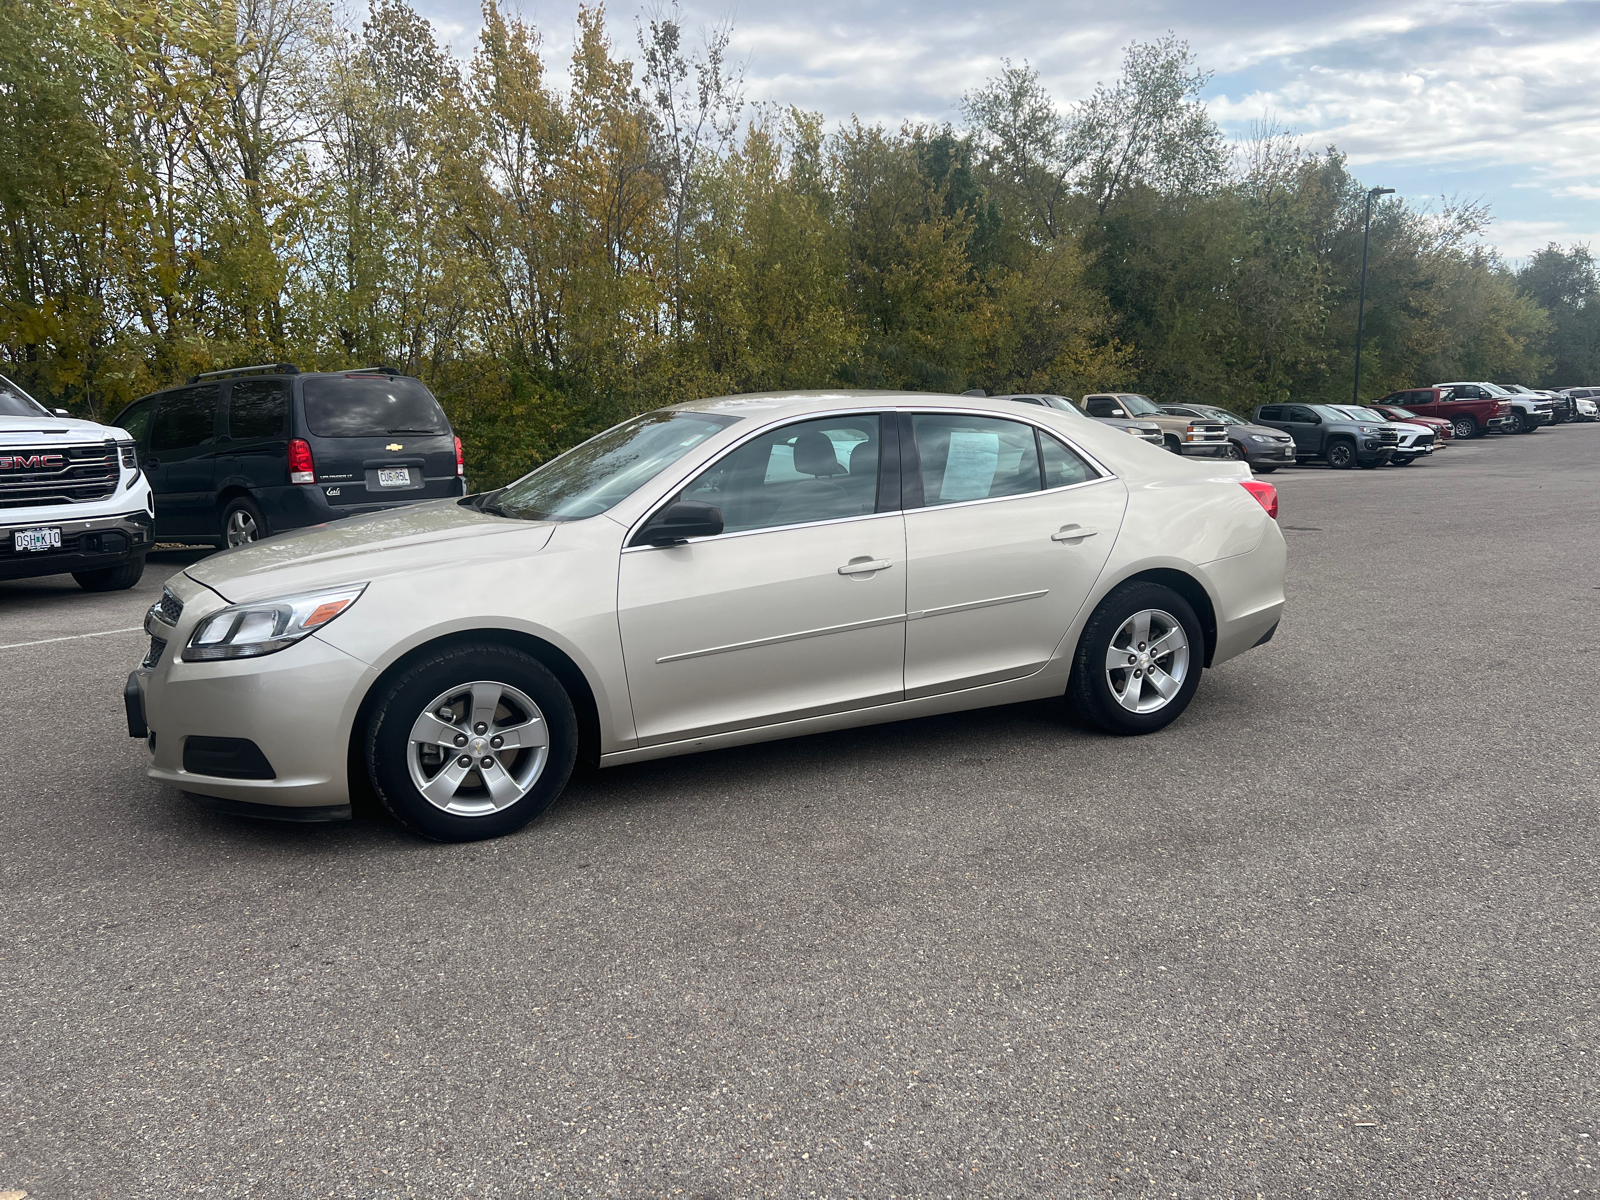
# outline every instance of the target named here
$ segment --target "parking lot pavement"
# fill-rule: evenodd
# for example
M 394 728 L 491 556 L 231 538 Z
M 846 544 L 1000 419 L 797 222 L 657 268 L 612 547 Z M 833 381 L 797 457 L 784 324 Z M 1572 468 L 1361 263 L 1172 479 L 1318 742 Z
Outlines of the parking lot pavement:
M 1480 1197 L 1594 1195 L 1600 1133 L 1595 745 L 1600 664 L 1600 513 L 1594 500 L 1600 425 L 1459 445 L 1407 470 L 1277 472 L 1291 557 L 1290 610 L 1273 643 L 1207 675 L 1191 712 L 1162 735 L 1121 741 L 1073 729 L 1051 703 L 991 710 L 621 768 L 584 780 L 546 817 L 515 837 L 462 847 L 424 844 L 371 814 L 337 827 L 276 826 L 210 816 L 143 777 L 144 750 L 124 733 L 119 687 L 143 643 L 134 633 L 12 649 L 3 703 L 8 769 L 1 780 L 4 1008 L 0 1039 L 0 1187 L 41 1197 L 844 1196 Z M 4 642 L 137 625 L 163 571 L 132 594 L 88 597 L 56 584 L 0 584 Z

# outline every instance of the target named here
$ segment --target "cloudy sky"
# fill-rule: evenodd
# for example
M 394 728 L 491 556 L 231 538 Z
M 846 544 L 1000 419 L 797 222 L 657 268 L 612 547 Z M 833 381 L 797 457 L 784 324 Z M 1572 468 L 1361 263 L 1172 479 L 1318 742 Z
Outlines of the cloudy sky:
M 1495 218 L 1487 239 L 1515 258 L 1553 241 L 1600 244 L 1600 0 L 1328 0 L 1319 4 L 1258 0 L 1218 3 L 1213 0 L 1005 0 L 1001 3 L 748 0 L 731 3 L 683 0 L 684 21 L 691 29 L 732 18 L 736 52 L 745 65 L 748 97 L 816 109 L 835 122 L 854 113 L 869 121 L 954 120 L 959 96 L 994 73 L 1005 58 L 1031 61 L 1064 105 L 1117 75 L 1123 46 L 1173 31 L 1189 41 L 1214 77 L 1204 95 L 1229 134 L 1245 134 L 1253 120 L 1269 116 L 1316 147 L 1332 143 L 1348 154 L 1359 178 L 1425 203 L 1446 196 L 1487 201 Z M 570 52 L 575 0 L 513 0 L 512 7 L 544 30 L 549 65 L 557 68 Z M 459 53 L 468 53 L 480 22 L 476 0 L 417 0 L 417 6 Z M 608 10 L 619 47 L 632 51 L 634 21 L 644 6 L 613 0 Z

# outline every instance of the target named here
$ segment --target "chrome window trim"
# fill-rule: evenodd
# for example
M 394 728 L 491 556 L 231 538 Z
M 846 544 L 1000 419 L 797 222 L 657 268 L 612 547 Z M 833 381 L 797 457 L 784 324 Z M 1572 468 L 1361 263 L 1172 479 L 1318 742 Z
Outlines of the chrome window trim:
M 755 428 L 676 479 L 664 492 L 645 506 L 644 513 L 626 529 L 621 553 L 669 549 L 673 546 L 634 546 L 629 544 L 646 522 L 658 511 L 664 502 L 697 476 L 712 467 L 725 456 L 736 452 L 745 444 L 781 426 L 837 417 L 897 414 L 925 415 L 954 414 L 1014 421 L 1062 442 L 1098 473 L 1097 477 L 1080 483 L 1008 496 L 985 498 L 908 510 L 897 507 L 883 511 L 788 525 L 769 526 L 686 540 L 676 545 L 693 544 L 770 532 L 857 521 L 932 508 L 946 509 L 1063 492 L 1120 477 L 1068 435 L 1031 417 L 1026 409 L 1014 415 L 1009 412 L 961 406 L 929 408 L 903 403 L 868 406 L 857 404 L 805 414 L 791 414 Z M 1043 411 L 1057 411 L 1044 406 Z

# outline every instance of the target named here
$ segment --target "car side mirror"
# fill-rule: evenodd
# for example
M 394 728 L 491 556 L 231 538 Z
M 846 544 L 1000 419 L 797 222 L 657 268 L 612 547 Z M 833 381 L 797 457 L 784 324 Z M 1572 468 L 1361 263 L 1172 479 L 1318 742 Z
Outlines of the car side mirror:
M 60 417 L 70 417 L 70 411 L 64 408 L 54 408 L 52 411 L 53 415 Z
M 713 536 L 723 533 L 724 524 L 720 508 L 706 503 L 679 500 L 672 503 L 660 510 L 649 519 L 634 538 L 632 544 L 638 546 L 664 546 L 680 543 L 690 538 Z

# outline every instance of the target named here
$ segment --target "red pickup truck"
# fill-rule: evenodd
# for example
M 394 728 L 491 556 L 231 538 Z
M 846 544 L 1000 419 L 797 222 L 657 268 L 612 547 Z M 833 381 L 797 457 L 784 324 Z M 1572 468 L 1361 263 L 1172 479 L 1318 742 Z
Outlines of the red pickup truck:
M 1402 390 L 1390 393 L 1377 403 L 1405 408 L 1420 416 L 1439 418 L 1451 424 L 1456 439 L 1465 440 L 1485 435 L 1492 428 L 1500 428 L 1509 418 L 1511 406 L 1509 401 L 1486 396 L 1481 398 L 1458 398 L 1451 389 L 1434 387 Z

